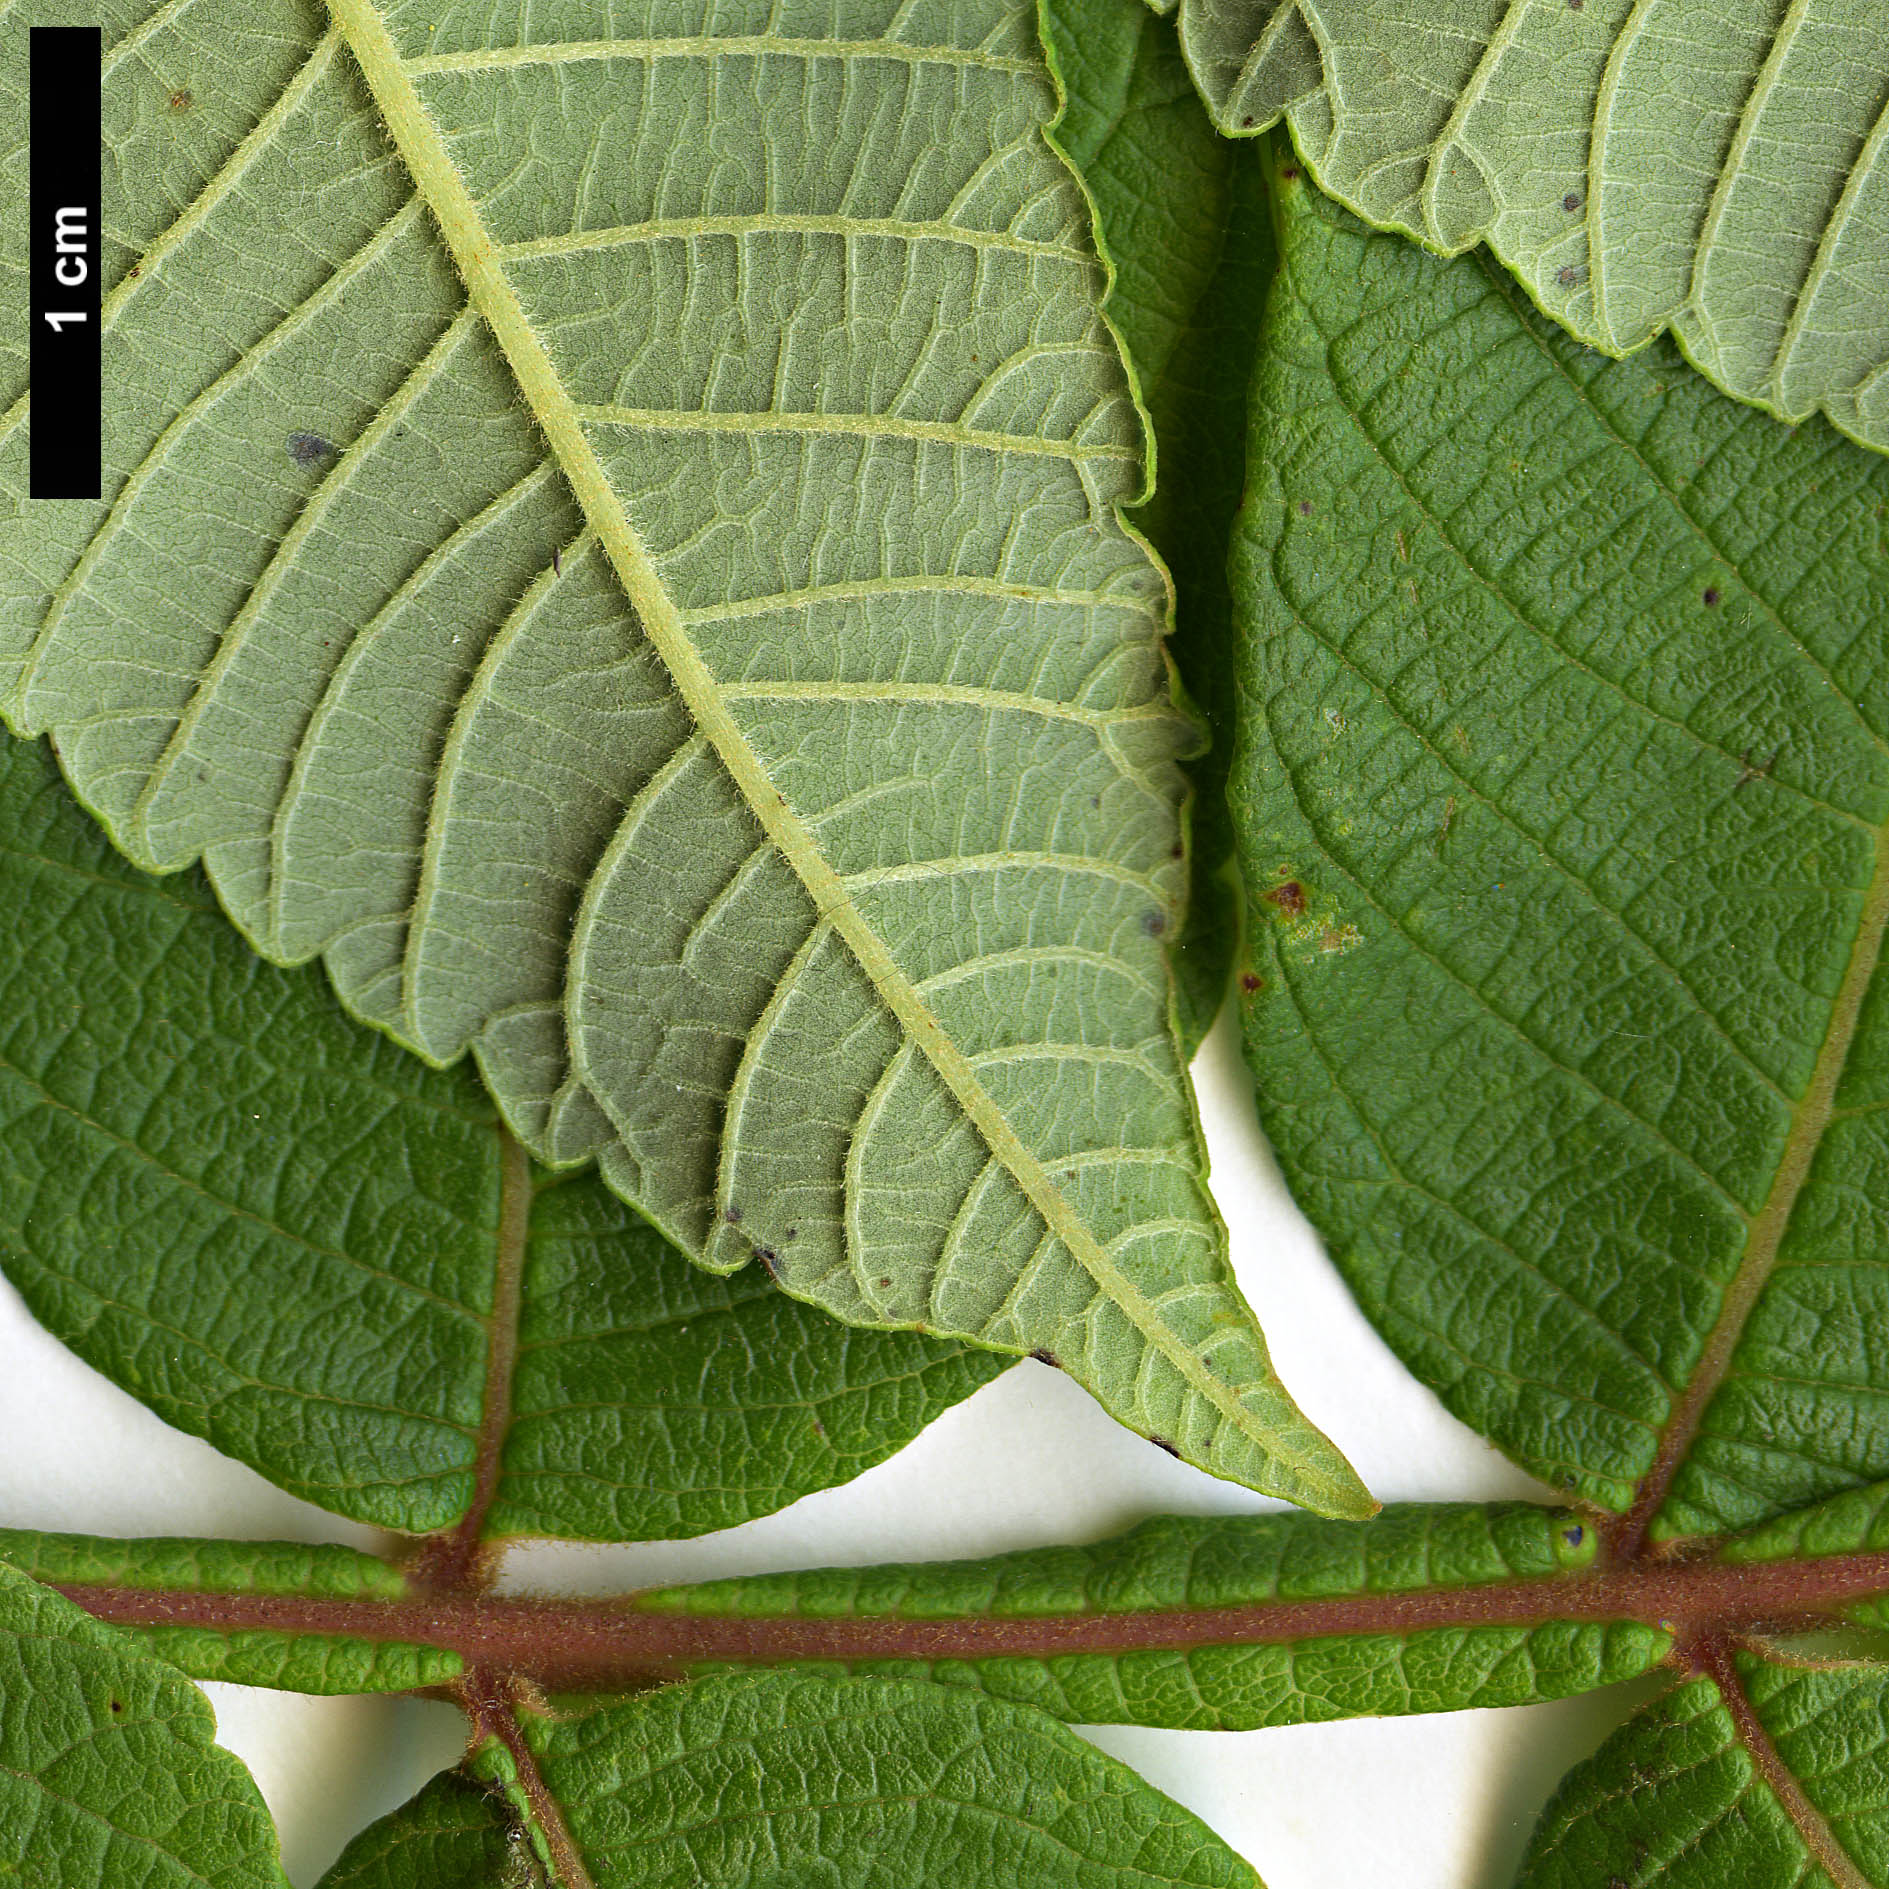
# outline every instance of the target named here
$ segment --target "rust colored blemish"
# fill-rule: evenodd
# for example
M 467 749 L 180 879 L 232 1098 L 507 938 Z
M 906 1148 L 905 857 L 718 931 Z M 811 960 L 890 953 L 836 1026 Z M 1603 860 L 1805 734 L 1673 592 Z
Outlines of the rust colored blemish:
M 756 1256 L 771 1278 L 778 1282 L 780 1278 L 778 1256 L 772 1248 L 758 1246 L 755 1250 Z
M 1707 607 L 1716 607 L 1721 600 L 1721 593 L 1716 586 L 1710 586 L 1703 591 L 1702 600 Z
M 1577 211 L 1581 206 L 1582 199 L 1578 193 L 1570 191 L 1563 198 L 1563 211 L 1572 212 Z
M 1282 181 L 1289 182 L 1296 182 L 1301 172 L 1295 164 L 1282 167 L 1280 174 Z
M 1182 1460 L 1181 1453 L 1173 1443 L 1160 1437 L 1155 1437 L 1150 1439 L 1156 1446 L 1177 1460 Z
M 1298 917 L 1306 910 L 1306 897 L 1303 886 L 1296 880 L 1289 880 L 1261 894 L 1263 901 L 1271 904 L 1283 914 L 1289 917 Z
M 168 100 L 169 110 L 180 113 L 189 111 L 194 106 L 194 96 L 190 88 L 179 88 L 171 93 Z
M 1263 988 L 1263 979 L 1251 970 L 1240 974 L 1239 985 L 1242 992 L 1248 995 L 1254 994 Z
M 1051 1368 L 1060 1369 L 1060 1362 L 1052 1352 L 1046 1349 L 1040 1348 L 1031 1351 L 1030 1356 L 1036 1361 Z

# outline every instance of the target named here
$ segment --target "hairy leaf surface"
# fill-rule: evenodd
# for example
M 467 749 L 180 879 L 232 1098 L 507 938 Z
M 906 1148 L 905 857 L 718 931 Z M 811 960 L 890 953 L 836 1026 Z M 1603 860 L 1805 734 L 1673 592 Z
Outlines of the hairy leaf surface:
M 1035 1550 L 973 1562 L 828 1570 L 703 1584 L 639 1595 L 638 1607 L 689 1614 L 924 1621 L 1120 1618 L 1128 1650 L 852 1662 L 854 1671 L 905 1672 L 1038 1707 L 1068 1721 L 1223 1730 L 1526 1703 L 1567 1696 L 1635 1676 L 1658 1664 L 1672 1637 L 1649 1623 L 1558 1618 L 1549 1599 L 1534 1621 L 1351 1630 L 1330 1619 L 1269 1643 L 1260 1642 L 1267 1604 L 1417 1593 L 1548 1577 L 1592 1563 L 1596 1538 L 1572 1516 L 1511 1504 L 1394 1507 L 1364 1525 L 1293 1516 L 1157 1519 L 1093 1547 Z M 1221 1639 L 1186 1647 L 1132 1647 L 1150 1615 L 1230 1609 Z
M 1321 185 L 1378 227 L 1396 229 L 1450 255 L 1484 241 L 1518 276 L 1532 299 L 1581 340 L 1620 355 L 1669 328 L 1716 385 L 1794 422 L 1821 412 L 1864 444 L 1889 449 L 1889 16 L 1869 0 L 1437 0 L 1181 0 L 1182 42 L 1222 131 L 1252 136 L 1283 118 Z
M 196 875 L 159 883 L 125 865 L 66 795 L 42 749 L 0 740 L 0 1027 L 0 1263 L 47 1327 L 162 1416 L 329 1510 L 410 1533 L 453 1526 L 472 1514 L 478 1531 L 630 1539 L 686 1535 L 735 1524 L 859 1473 L 1002 1368 L 1002 1359 L 903 1333 L 853 1331 L 777 1292 L 760 1272 L 725 1280 L 691 1267 L 590 1175 L 557 1179 L 526 1164 L 467 1071 L 435 1072 L 345 1018 L 317 974 L 263 966 L 232 935 Z
M 1236 574 L 1248 637 L 1235 787 L 1255 929 L 1246 1036 L 1268 1129 L 1297 1191 L 1371 1317 L 1451 1407 L 1545 1477 L 1664 1535 L 1723 1532 L 1889 1474 L 1889 1268 L 1882 1208 L 1889 1039 L 1877 965 L 1889 903 L 1888 570 L 1881 553 L 1889 467 L 1818 422 L 1790 436 L 1705 386 L 1666 342 L 1616 364 L 1571 344 L 1493 267 L 1427 257 L 1281 178 L 1281 266 L 1268 317 Z
M 26 1884 L 140 1885 L 140 1889 L 285 1889 L 273 1826 L 252 1780 L 237 1759 L 213 1746 L 214 1716 L 202 1695 L 164 1662 L 141 1655 L 122 1637 L 9 1567 L 0 1567 L 0 1874 Z
M 439 1063 L 472 1049 L 513 1131 L 554 1166 L 597 1157 L 608 1182 L 711 1270 L 760 1259 L 789 1290 L 851 1321 L 1050 1352 L 1118 1416 L 1213 1471 L 1325 1507 L 1365 1512 L 1356 1479 L 1285 1397 L 1228 1271 L 1174 1026 L 1168 943 L 1183 913 L 1185 720 L 1162 651 L 1168 587 L 1116 514 L 1142 487 L 1142 424 L 1108 328 L 1084 195 L 1045 135 L 1057 108 L 1026 0 L 835 0 L 682 19 L 660 1 L 563 0 L 508 23 L 469 7 L 312 0 L 119 0 L 106 10 L 117 273 L 107 301 L 108 499 L 0 521 L 0 704 L 19 731 L 53 731 L 72 782 L 134 860 L 167 870 L 201 857 L 220 899 L 264 954 L 289 962 L 320 954 L 351 1007 Z M 163 113 L 214 90 L 219 122 L 173 139 Z M 3 477 L 20 490 L 26 397 L 7 415 Z M 0 22 L 18 66 L 24 10 Z M 166 75 L 211 57 L 192 88 Z
M 1257 1877 L 1204 1824 L 1046 1716 L 961 1691 L 885 1679 L 771 1674 L 708 1678 L 584 1715 L 521 1719 L 549 1789 L 567 1806 L 570 1835 L 598 1889 L 776 1889 L 809 1883 L 824 1889 L 986 1889 L 992 1884 L 1027 1883 L 1034 1889 L 1257 1889 Z
M 411 1580 L 377 1558 L 338 1546 L 159 1538 L 113 1539 L 0 1528 L 0 1562 L 84 1602 L 92 1589 L 129 1589 L 153 1597 L 292 1596 L 318 1602 L 394 1601 L 412 1596 Z M 449 1685 L 465 1669 L 462 1657 L 451 1649 L 379 1635 L 280 1631 L 254 1627 L 231 1630 L 181 1622 L 122 1629 L 147 1650 L 194 1678 L 323 1695 L 401 1692 Z

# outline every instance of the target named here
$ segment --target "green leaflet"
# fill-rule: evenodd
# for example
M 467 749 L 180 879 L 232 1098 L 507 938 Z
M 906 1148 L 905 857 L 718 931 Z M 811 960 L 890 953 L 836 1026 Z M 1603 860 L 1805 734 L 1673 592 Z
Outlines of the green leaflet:
M 1052 1353 L 1118 1417 L 1218 1473 L 1334 1511 L 1369 1512 L 1356 1478 L 1290 1405 L 1229 1276 L 1174 1028 L 1166 941 L 1183 915 L 1182 759 L 1196 738 L 1170 697 L 1163 579 L 1115 516 L 1141 490 L 1142 425 L 1105 324 L 1085 200 L 1044 135 L 1056 109 L 1026 0 L 736 8 L 707 32 L 663 9 L 558 0 L 505 39 L 469 8 L 338 0 L 326 26 L 309 0 L 117 0 L 108 8 L 107 109 L 116 160 L 106 218 L 123 243 L 108 306 L 109 503 L 0 520 L 0 702 L 20 732 L 53 731 L 69 778 L 134 860 L 165 870 L 201 857 L 220 898 L 261 951 L 286 962 L 321 953 L 350 1006 L 437 1062 L 472 1050 L 513 1131 L 553 1166 L 597 1157 L 610 1184 L 712 1270 L 760 1257 L 790 1291 L 851 1320 Z M 174 135 L 165 112 L 188 45 L 219 117 Z M 0 483 L 19 491 L 25 399 L 7 414 Z M 18 67 L 28 8 L 13 8 L 3 58 Z
M 1889 466 L 1815 423 L 1790 436 L 1710 390 L 1662 343 L 1618 364 L 1578 348 L 1531 311 L 1506 277 L 1472 259 L 1448 263 L 1378 235 L 1289 179 L 1278 184 L 1282 265 L 1269 311 L 1235 580 L 1247 637 L 1235 795 L 1255 930 L 1246 1040 L 1267 1127 L 1292 1183 L 1371 1317 L 1452 1408 L 1545 1477 L 1668 1535 L 1724 1532 L 1889 1473 L 1889 1382 L 1876 1332 L 1889 1311 L 1881 1210 L 1889 1013 L 1874 981 L 1889 893 L 1882 834 L 1889 811 L 1889 569 L 1881 555 Z
M 213 1745 L 214 1717 L 201 1694 L 164 1663 L 141 1656 L 127 1640 L 10 1568 L 0 1567 L 0 1874 L 26 1885 L 140 1885 L 140 1889 L 288 1889 L 277 1859 L 276 1835 L 254 1783 L 237 1760 Z
M 550 1889 L 549 1881 L 529 1841 L 494 1791 L 455 1772 L 436 1778 L 413 1799 L 357 1836 L 323 1879 L 318 1889 Z
M 1210 725 L 1212 748 L 1191 764 L 1194 873 L 1191 902 L 1175 958 L 1183 1043 L 1196 1048 L 1222 1005 L 1238 935 L 1237 883 L 1224 793 L 1233 740 L 1232 627 L 1225 550 L 1244 483 L 1245 386 L 1250 376 L 1272 253 L 1260 152 L 1216 138 L 1181 59 L 1172 24 L 1153 16 L 1141 0 L 1059 0 L 1046 9 L 1046 32 L 1068 100 L 1055 134 L 1096 202 L 1099 235 L 1114 271 L 1106 307 L 1125 344 L 1155 431 L 1158 479 L 1153 499 L 1132 515 L 1171 569 L 1176 589 L 1175 633 L 1169 642 L 1188 690 Z
M 761 1515 L 880 1461 L 1003 1363 L 904 1333 L 854 1333 L 775 1291 L 760 1272 L 722 1280 L 688 1266 L 591 1176 L 552 1181 L 508 1160 L 492 1110 L 467 1072 L 435 1073 L 344 1018 L 317 974 L 261 966 L 228 930 L 195 876 L 159 884 L 124 865 L 62 790 L 42 749 L 0 738 L 0 1124 L 0 1263 L 50 1330 L 161 1415 L 332 1511 L 410 1532 L 451 1527 L 478 1505 L 482 1530 L 626 1539 L 696 1534 Z M 517 1354 L 494 1381 L 493 1336 Z M 523 1213 L 506 1221 L 507 1173 Z
M 1014 1883 L 1036 1889 L 1259 1889 L 1255 1874 L 1195 1818 L 1046 1716 L 972 1694 L 899 1681 L 780 1673 L 708 1678 L 584 1715 L 521 1721 L 550 1790 L 564 1804 L 571 1836 L 598 1889 L 969 1889 Z
M 1590 1760 L 1571 1773 L 1545 1814 L 1522 1872 L 1520 1889 L 1583 1889 L 1607 1881 L 1632 1889 L 1657 1881 L 1663 1889 L 1789 1889 L 1806 1882 L 1818 1889 L 1865 1889 L 1889 1879 L 1889 1670 L 1855 1668 L 1820 1670 L 1739 1654 L 1719 1676 L 1685 1683 L 1634 1717 Z
M 853 1670 L 910 1674 L 1031 1705 L 1068 1721 L 1221 1730 L 1526 1703 L 1568 1696 L 1644 1673 L 1666 1656 L 1672 1636 L 1649 1624 L 1555 1619 L 1549 1602 L 1535 1622 L 1343 1631 L 1330 1619 L 1269 1644 L 1262 1642 L 1264 1605 L 1429 1591 L 1552 1576 L 1592 1561 L 1595 1538 L 1571 1516 L 1517 1504 L 1397 1507 L 1362 1525 L 1291 1515 L 1208 1519 L 1165 1516 L 1093 1547 L 1034 1550 L 976 1562 L 826 1570 L 711 1583 L 640 1595 L 638 1607 L 681 1614 L 925 1621 L 1124 1617 L 1125 1638 L 1147 1614 L 1250 1608 L 1257 1611 L 1221 1640 L 1187 1648 L 853 1663 Z
M 1821 412 L 1865 445 L 1889 448 L 1889 309 L 1881 286 L 1889 258 L 1889 115 L 1889 14 L 1868 0 L 1442 0 L 1417 8 L 1395 0 L 1181 0 L 1181 30 L 1189 61 L 1223 131 L 1252 136 L 1283 118 L 1321 185 L 1377 226 L 1399 230 L 1451 255 L 1483 241 L 1516 273 L 1532 299 L 1579 339 L 1622 355 L 1668 327 L 1717 386 L 1793 422 Z

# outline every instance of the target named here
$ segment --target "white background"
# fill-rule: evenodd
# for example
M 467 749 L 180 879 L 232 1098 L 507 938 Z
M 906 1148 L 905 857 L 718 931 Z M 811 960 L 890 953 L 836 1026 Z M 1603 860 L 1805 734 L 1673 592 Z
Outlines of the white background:
M 1621 1699 L 1606 1695 L 1552 1705 L 1228 1734 L 1101 1728 L 1090 1736 L 1206 1819 L 1278 1889 L 1506 1889 L 1534 1818 L 1566 1765 L 1592 1750 L 1621 1713 Z M 1246 1512 L 1276 1506 L 1186 1467 L 1115 1425 L 1062 1374 L 1026 1361 L 947 1414 L 900 1455 L 851 1483 L 742 1528 L 692 1542 L 613 1548 L 543 1545 L 513 1552 L 508 1585 L 584 1593 L 796 1566 L 969 1556 L 1109 1535 L 1153 1512 Z M 1444 1412 L 1373 1334 L 1286 1194 L 1256 1124 L 1228 1017 L 1195 1065 L 1219 1201 L 1232 1230 L 1234 1262 L 1290 1388 L 1383 1500 L 1553 1497 Z M 339 1540 L 374 1548 L 375 1535 L 297 1502 L 203 1444 L 169 1429 L 35 1328 L 10 1288 L 0 1287 L 0 1524 L 128 1535 L 164 1533 Z M 409 1796 L 459 1752 L 462 1722 L 449 1706 L 416 1701 L 315 1699 L 211 1685 L 224 1743 L 248 1761 L 281 1826 L 287 1871 L 298 1889 L 309 1889 L 356 1830 Z

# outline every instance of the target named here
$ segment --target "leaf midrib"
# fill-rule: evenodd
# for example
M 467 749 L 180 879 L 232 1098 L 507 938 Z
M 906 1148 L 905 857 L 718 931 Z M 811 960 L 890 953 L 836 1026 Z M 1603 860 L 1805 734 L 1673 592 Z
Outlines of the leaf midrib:
M 1827 1128 L 1838 1115 L 1835 1100 L 1889 929 L 1889 828 L 1878 828 L 1875 869 L 1865 895 L 1857 933 L 1808 1086 L 1795 1106 L 1779 1164 L 1765 1199 L 1751 1225 L 1745 1248 L 1691 1378 L 1661 1433 L 1660 1445 L 1621 1530 L 1618 1552 L 1636 1553 L 1699 1433 L 1709 1402 L 1729 1371 L 1744 1328 L 1776 1264 L 1793 1212 Z
M 680 613 L 582 429 L 577 408 L 498 262 L 494 241 L 420 97 L 374 0 L 330 0 L 330 8 L 475 305 L 491 327 L 523 397 L 604 548 L 640 622 L 702 734 L 711 742 L 747 806 L 807 890 L 820 916 L 838 932 L 876 992 L 952 1093 L 969 1121 L 1064 1246 L 1144 1338 L 1217 1411 L 1311 1490 L 1334 1500 L 1344 1495 L 1324 1469 L 1285 1437 L 1257 1436 L 1237 1394 L 1175 1335 L 1061 1194 L 852 900 L 845 884 L 776 787 L 721 696 L 712 673 L 686 634 Z

